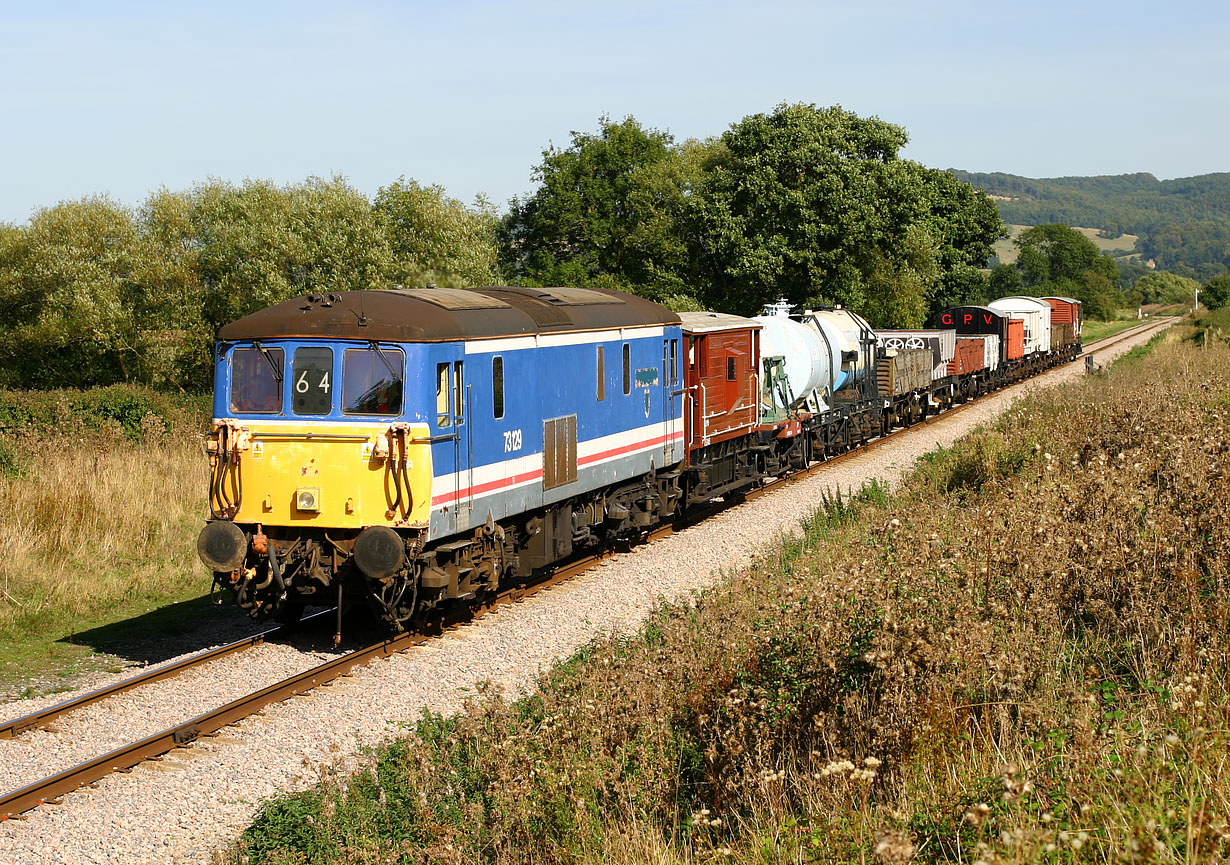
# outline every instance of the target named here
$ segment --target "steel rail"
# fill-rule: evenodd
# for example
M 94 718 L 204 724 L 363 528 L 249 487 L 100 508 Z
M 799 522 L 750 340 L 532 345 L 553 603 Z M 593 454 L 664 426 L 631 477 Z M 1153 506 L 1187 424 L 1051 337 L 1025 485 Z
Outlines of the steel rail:
M 560 567 L 534 583 L 506 589 L 478 608 L 462 607 L 448 613 L 434 624 L 438 630 L 432 633 L 403 633 L 337 658 L 189 720 L 0 797 L 0 820 L 9 819 L 114 773 L 127 770 L 148 759 L 158 757 L 252 715 L 269 705 L 309 692 L 376 658 L 397 654 L 506 605 L 516 603 L 570 579 L 618 553 L 613 550 L 604 550 Z M 657 527 L 643 538 L 646 542 L 662 538 L 749 499 L 758 498 L 783 485 L 800 481 L 831 465 L 863 455 L 895 437 L 948 418 L 979 401 L 978 397 L 872 440 L 867 443 L 750 490 L 734 500 L 697 509 L 678 522 Z M 174 674 L 169 667 L 119 684 L 127 687 L 106 689 L 65 704 L 76 708 L 128 688 Z M 1108 338 L 1114 341 L 1098 345 L 1097 351 L 1161 326 L 1167 322 L 1136 327 Z M 1063 367 L 1055 367 L 1040 374 L 1000 388 L 992 393 L 1003 393 Z M 269 631 L 230 646 L 262 641 Z M 223 653 L 229 646 L 213 651 Z M 216 654 L 198 656 L 203 660 Z
M 286 630 L 288 626 L 279 626 L 228 644 L 190 656 L 172 664 L 153 668 L 137 675 L 23 716 L 0 722 L 0 739 L 11 739 L 32 729 L 45 727 L 56 718 L 117 694 L 148 684 L 174 677 L 185 671 L 217 659 L 249 649 Z M 308 616 L 301 620 L 300 624 L 328 615 L 332 610 L 326 610 Z

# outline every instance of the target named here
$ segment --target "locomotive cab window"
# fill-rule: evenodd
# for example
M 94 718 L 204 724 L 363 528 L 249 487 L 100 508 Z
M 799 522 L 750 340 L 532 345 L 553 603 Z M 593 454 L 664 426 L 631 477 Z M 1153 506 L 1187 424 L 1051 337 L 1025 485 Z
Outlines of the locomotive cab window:
M 292 410 L 296 415 L 324 415 L 330 412 L 332 405 L 332 350 L 324 347 L 304 347 L 296 350 L 294 355 L 292 375 Z
M 381 348 L 373 344 L 372 348 L 346 350 L 343 357 L 343 385 L 342 404 L 344 413 L 357 414 L 400 415 L 402 410 L 403 388 L 404 353 L 399 349 Z
M 442 427 L 451 426 L 452 420 L 450 397 L 451 392 L 450 383 L 450 364 L 446 363 L 437 364 L 436 381 L 436 398 L 437 426 Z
M 231 410 L 240 413 L 260 412 L 277 413 L 282 410 L 282 391 L 281 386 L 283 373 L 284 353 L 281 348 L 268 348 L 260 346 L 236 348 L 232 355 Z

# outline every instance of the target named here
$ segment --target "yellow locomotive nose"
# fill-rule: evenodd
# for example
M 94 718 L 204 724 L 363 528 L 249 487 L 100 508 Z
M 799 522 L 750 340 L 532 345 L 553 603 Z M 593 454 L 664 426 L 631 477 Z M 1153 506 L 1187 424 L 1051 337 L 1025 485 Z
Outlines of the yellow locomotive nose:
M 295 494 L 295 508 L 300 511 L 307 512 L 320 512 L 320 492 L 319 488 L 298 488 Z

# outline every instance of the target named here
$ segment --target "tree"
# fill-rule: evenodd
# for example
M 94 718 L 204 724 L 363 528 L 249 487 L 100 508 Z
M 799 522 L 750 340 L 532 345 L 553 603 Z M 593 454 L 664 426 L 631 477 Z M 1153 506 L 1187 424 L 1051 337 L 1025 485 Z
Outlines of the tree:
M 1195 291 L 1201 287 L 1200 283 L 1192 279 L 1161 271 L 1154 271 L 1143 276 L 1135 283 L 1135 288 L 1142 293 L 1144 304 L 1193 304 L 1195 299 Z
M 663 272 L 675 272 L 680 246 L 675 232 L 678 224 L 671 212 L 689 186 L 689 176 L 698 158 L 695 152 L 673 155 L 673 138 L 667 133 L 644 128 L 631 116 L 618 123 L 600 117 L 598 134 L 572 132 L 572 143 L 567 149 L 548 148 L 533 173 L 540 187 L 526 200 L 514 199 L 500 233 L 504 264 L 513 278 L 537 284 L 589 284 L 601 275 L 630 286 L 653 284 Z
M 726 151 L 716 160 L 701 185 L 691 217 L 698 246 L 696 255 L 707 301 L 720 308 L 749 312 L 780 296 L 797 304 L 817 297 L 863 309 L 892 307 L 889 298 L 870 295 L 902 290 L 929 295 L 933 287 L 930 263 L 906 275 L 918 261 L 920 235 L 910 227 L 921 226 L 929 210 L 921 173 L 896 157 L 907 138 L 902 128 L 874 118 L 861 118 L 838 107 L 819 109 L 812 105 L 780 105 L 773 113 L 748 116 L 721 136 Z
M 1021 272 L 1017 267 L 1007 264 L 999 264 L 992 270 L 989 280 L 989 300 L 1021 294 L 1023 281 Z
M 337 177 L 328 182 L 314 177 L 298 185 L 279 187 L 265 181 L 246 181 L 241 187 L 215 180 L 196 186 L 192 192 L 191 220 L 196 240 L 200 244 L 199 273 L 204 289 L 204 319 L 211 329 L 264 307 L 305 293 L 385 287 L 394 262 L 389 244 L 366 198 Z
M 129 305 L 136 291 L 133 276 L 137 255 L 137 233 L 130 211 L 105 197 L 91 197 L 65 202 L 37 211 L 26 228 L 7 227 L 0 236 L 0 358 L 7 384 L 36 387 L 109 383 L 132 379 L 136 347 L 136 324 Z
M 1230 303 L 1230 274 L 1224 274 L 1210 279 L 1200 291 L 1200 300 L 1208 309 L 1218 309 Z
M 937 263 L 940 269 L 939 285 L 929 311 L 933 314 L 953 306 L 985 302 L 989 284 L 982 271 L 993 256 L 993 243 L 1005 234 L 1005 228 L 993 201 L 982 190 L 956 179 L 950 172 L 919 167 L 927 194 L 929 212 L 923 221 L 937 244 Z
M 1069 296 L 1082 301 L 1084 314 L 1090 318 L 1110 319 L 1124 302 L 1117 288 L 1119 277 L 1118 266 L 1113 258 L 1101 254 L 1096 245 L 1081 233 L 1061 223 L 1049 223 L 1028 228 L 1017 237 L 1016 244 L 1020 252 L 1016 263 L 1023 289 L 1037 295 Z
M 211 376 L 213 330 L 204 318 L 205 291 L 200 272 L 201 248 L 193 222 L 193 198 L 191 194 L 162 189 L 152 193 L 136 214 L 138 242 L 132 280 L 138 289 L 129 302 L 130 312 L 137 324 L 136 347 L 140 369 L 140 380 L 150 385 L 200 389 L 208 386 Z
M 1092 271 L 1117 280 L 1118 276 L 1117 268 L 1112 258 L 1102 255 L 1095 244 L 1081 233 L 1061 223 L 1050 223 L 1029 228 L 1017 237 L 1016 244 L 1022 255 L 1036 251 L 1044 256 L 1047 262 L 1046 278 L 1054 280 L 1063 279 L 1081 280 L 1087 271 Z
M 410 286 L 431 283 L 443 286 L 456 287 L 489 285 L 497 281 L 498 259 L 496 236 L 499 221 L 493 207 L 481 197 L 472 209 L 447 195 L 442 186 L 422 186 L 416 180 L 403 178 L 379 190 L 373 205 L 374 214 L 391 247 L 392 265 L 388 275 L 393 282 Z

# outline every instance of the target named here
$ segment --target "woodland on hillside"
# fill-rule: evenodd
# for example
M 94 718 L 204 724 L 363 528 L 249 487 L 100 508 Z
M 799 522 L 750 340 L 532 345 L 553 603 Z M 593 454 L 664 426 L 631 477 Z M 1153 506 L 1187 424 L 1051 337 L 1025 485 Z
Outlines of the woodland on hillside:
M 953 169 L 952 175 L 995 196 L 1000 215 L 1009 223 L 1032 225 L 1053 223 L 1100 228 L 1107 237 L 1116 237 L 1124 233 L 1140 235 L 1136 252 L 1162 269 L 1183 276 L 1205 281 L 1230 271 L 1230 172 L 1161 181 L 1149 173 L 1109 176 L 1036 179 L 1001 173 L 972 173 Z

